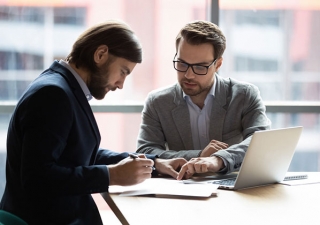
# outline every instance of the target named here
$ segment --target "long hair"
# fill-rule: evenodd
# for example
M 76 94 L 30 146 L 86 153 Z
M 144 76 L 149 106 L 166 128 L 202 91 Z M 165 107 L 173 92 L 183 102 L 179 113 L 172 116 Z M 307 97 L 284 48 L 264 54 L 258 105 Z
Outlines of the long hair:
M 222 57 L 226 47 L 226 39 L 224 35 L 218 26 L 210 22 L 198 20 L 187 24 L 181 29 L 176 38 L 176 49 L 177 49 L 180 42 L 181 38 L 185 39 L 189 44 L 196 45 L 207 43 L 211 44 L 213 46 L 214 52 L 214 58 L 217 59 L 221 57 Z
M 90 71 L 97 71 L 97 66 L 93 58 L 94 53 L 98 47 L 102 45 L 106 45 L 110 54 L 114 56 L 124 58 L 132 62 L 137 63 L 142 63 L 142 48 L 140 43 L 133 31 L 132 31 L 128 25 L 120 21 L 110 20 L 103 23 L 94 26 L 90 28 L 80 35 L 74 44 L 71 51 L 66 58 L 67 62 L 74 63 L 77 68 L 82 68 L 86 69 Z

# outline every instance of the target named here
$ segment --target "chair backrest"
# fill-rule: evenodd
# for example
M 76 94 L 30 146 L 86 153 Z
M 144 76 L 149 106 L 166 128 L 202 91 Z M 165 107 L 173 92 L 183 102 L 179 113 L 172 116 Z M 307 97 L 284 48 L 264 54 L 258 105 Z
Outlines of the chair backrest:
M 13 214 L 3 210 L 0 210 L 0 225 L 29 225 L 26 222 L 17 216 Z

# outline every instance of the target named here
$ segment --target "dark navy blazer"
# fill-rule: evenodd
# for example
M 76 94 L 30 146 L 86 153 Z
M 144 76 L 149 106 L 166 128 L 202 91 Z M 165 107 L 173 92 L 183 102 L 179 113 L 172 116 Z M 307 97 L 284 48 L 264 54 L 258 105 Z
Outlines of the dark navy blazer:
M 99 212 L 90 194 L 108 191 L 109 182 L 108 171 L 105 165 L 116 163 L 129 155 L 125 153 L 117 153 L 107 150 L 99 150 L 100 134 L 92 110 L 78 82 L 70 71 L 55 61 L 48 70 L 44 71 L 37 79 L 33 81 L 19 101 L 12 116 L 8 129 L 6 175 L 7 181 L 5 191 L 1 201 L 0 208 L 16 214 L 30 224 L 88 224 L 93 225 L 102 224 Z

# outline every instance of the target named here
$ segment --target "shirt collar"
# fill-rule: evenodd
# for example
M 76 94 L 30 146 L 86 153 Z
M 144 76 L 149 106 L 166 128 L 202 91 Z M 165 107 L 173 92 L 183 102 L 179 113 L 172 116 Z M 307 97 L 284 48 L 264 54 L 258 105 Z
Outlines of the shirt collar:
M 82 90 L 88 101 L 89 101 L 93 98 L 87 86 L 83 80 L 80 76 L 68 63 L 69 62 L 63 61 L 65 60 L 60 60 L 59 63 L 68 69 L 74 76 L 78 82 Z

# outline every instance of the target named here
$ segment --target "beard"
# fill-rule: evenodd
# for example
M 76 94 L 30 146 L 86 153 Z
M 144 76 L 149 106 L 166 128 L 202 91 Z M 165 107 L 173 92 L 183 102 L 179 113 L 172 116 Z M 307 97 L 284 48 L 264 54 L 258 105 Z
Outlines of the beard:
M 206 93 L 206 95 L 211 88 L 213 83 L 211 83 L 204 87 L 202 86 L 197 82 L 191 81 L 193 80 L 184 79 L 180 81 L 180 85 L 186 95 L 192 96 L 196 96 L 202 94 L 202 93 Z M 186 82 L 191 82 L 196 84 L 196 87 L 191 89 L 192 88 L 185 87 L 187 86 L 183 83 Z
M 109 78 L 109 74 L 110 76 L 109 69 L 110 62 L 108 61 L 100 67 L 96 69 L 97 70 L 91 72 L 91 77 L 89 85 L 88 83 L 88 88 L 90 91 L 90 92 L 95 99 L 100 100 L 104 98 L 107 93 L 107 90 L 113 90 L 117 89 L 112 87 L 108 84 Z

